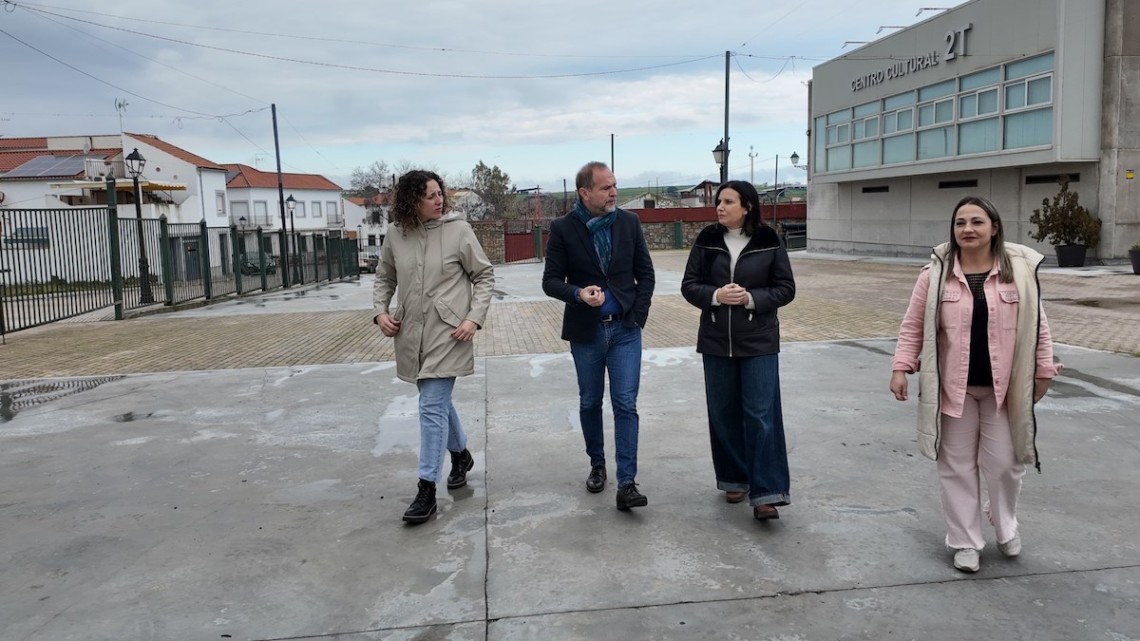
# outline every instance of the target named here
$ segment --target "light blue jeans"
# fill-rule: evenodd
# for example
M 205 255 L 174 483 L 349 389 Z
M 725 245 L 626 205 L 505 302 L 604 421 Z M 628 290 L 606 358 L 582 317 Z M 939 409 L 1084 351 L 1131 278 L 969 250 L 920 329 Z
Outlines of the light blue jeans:
M 420 479 L 435 483 L 441 478 L 444 461 L 444 449 L 459 453 L 467 447 L 467 438 L 452 400 L 455 377 L 446 378 L 424 379 L 417 380 L 417 387 L 419 391 L 419 409 L 421 440 L 418 475 Z
M 592 466 L 603 465 L 605 461 L 602 409 L 606 372 L 609 376 L 611 404 L 614 416 L 615 451 L 618 486 L 622 487 L 636 480 L 639 419 L 636 405 L 640 380 L 642 342 L 640 327 L 626 328 L 618 321 L 598 324 L 594 341 L 587 343 L 571 342 L 570 346 L 576 370 L 580 398 L 579 415 L 587 452 Z

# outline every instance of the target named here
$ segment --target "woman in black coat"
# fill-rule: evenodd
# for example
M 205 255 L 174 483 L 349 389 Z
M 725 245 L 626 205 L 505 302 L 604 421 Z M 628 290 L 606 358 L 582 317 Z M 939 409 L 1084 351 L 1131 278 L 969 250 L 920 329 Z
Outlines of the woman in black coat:
M 718 222 L 701 230 L 691 251 L 680 290 L 687 301 L 701 310 L 697 349 L 703 359 L 711 448 L 718 489 L 723 490 L 727 501 L 734 504 L 748 498 L 757 520 L 779 519 L 776 507 L 790 504 L 790 481 L 784 433 L 779 380 L 779 325 L 776 310 L 794 300 L 795 285 L 788 255 L 774 230 L 761 222 L 758 192 L 749 182 L 730 181 L 719 187 L 716 197 Z

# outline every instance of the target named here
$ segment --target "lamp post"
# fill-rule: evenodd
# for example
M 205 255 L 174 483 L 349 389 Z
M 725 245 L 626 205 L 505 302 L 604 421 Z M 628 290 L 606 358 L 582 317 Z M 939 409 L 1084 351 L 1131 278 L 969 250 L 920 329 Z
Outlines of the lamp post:
M 754 159 L 759 155 L 753 151 L 753 147 L 754 146 L 750 145 L 750 150 L 748 155 L 750 159 L 750 183 L 754 185 Z
M 297 243 L 295 228 L 294 212 L 296 207 L 296 200 L 291 193 L 286 199 L 286 207 L 289 214 L 290 222 L 290 234 L 292 238 L 291 247 L 292 256 L 291 261 L 293 269 L 293 281 L 298 284 L 301 280 L 298 268 Z
M 245 237 L 244 233 L 246 228 L 247 220 L 245 216 L 241 216 L 238 220 L 240 233 L 239 232 L 240 243 L 239 245 L 241 254 L 243 258 L 247 255 Z
M 729 151 L 723 137 L 716 147 L 712 151 L 716 163 L 720 165 L 720 180 L 721 184 L 727 182 L 727 164 Z
M 125 157 L 125 162 L 128 172 L 132 178 L 135 203 L 139 252 L 139 257 L 140 303 L 149 304 L 155 302 L 151 288 L 148 258 L 147 257 L 141 206 L 141 191 L 139 178 L 146 164 L 145 159 L 135 147 L 132 152 Z

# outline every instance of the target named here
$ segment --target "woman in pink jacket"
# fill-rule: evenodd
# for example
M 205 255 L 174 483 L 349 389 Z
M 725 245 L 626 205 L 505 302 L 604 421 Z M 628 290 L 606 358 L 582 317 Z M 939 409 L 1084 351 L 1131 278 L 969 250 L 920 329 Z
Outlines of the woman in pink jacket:
M 980 514 L 985 513 L 994 527 L 1000 552 L 1007 557 L 1017 556 L 1022 548 L 1015 509 L 1026 464 L 1040 466 L 1037 455 L 1034 404 L 1044 396 L 1062 366 L 1053 362 L 1052 344 L 1046 316 L 1041 306 L 1037 270 L 1044 256 L 1028 247 L 1004 242 L 1001 218 L 992 203 L 981 197 L 967 196 L 954 207 L 951 240 L 934 248 L 931 263 L 922 270 L 903 320 L 892 366 L 890 390 L 899 401 L 908 400 L 908 374 L 919 372 L 918 442 L 921 453 L 937 461 L 948 548 L 954 551 L 954 567 L 965 572 L 977 572 L 984 543 Z M 985 477 L 989 500 L 982 504 L 979 470 Z

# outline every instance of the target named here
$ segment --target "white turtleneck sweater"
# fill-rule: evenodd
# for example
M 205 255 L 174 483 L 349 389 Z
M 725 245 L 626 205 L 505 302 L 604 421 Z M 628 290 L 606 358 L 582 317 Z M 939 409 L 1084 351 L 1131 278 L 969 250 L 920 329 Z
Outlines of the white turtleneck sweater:
M 730 254 L 730 273 L 734 280 L 735 267 L 741 253 L 748 243 L 751 237 L 745 235 L 742 227 L 735 229 L 726 229 L 724 238 Z M 755 304 L 749 292 L 748 297 L 747 309 L 755 309 Z M 717 290 L 714 290 L 712 304 L 717 307 L 721 304 L 717 299 Z

